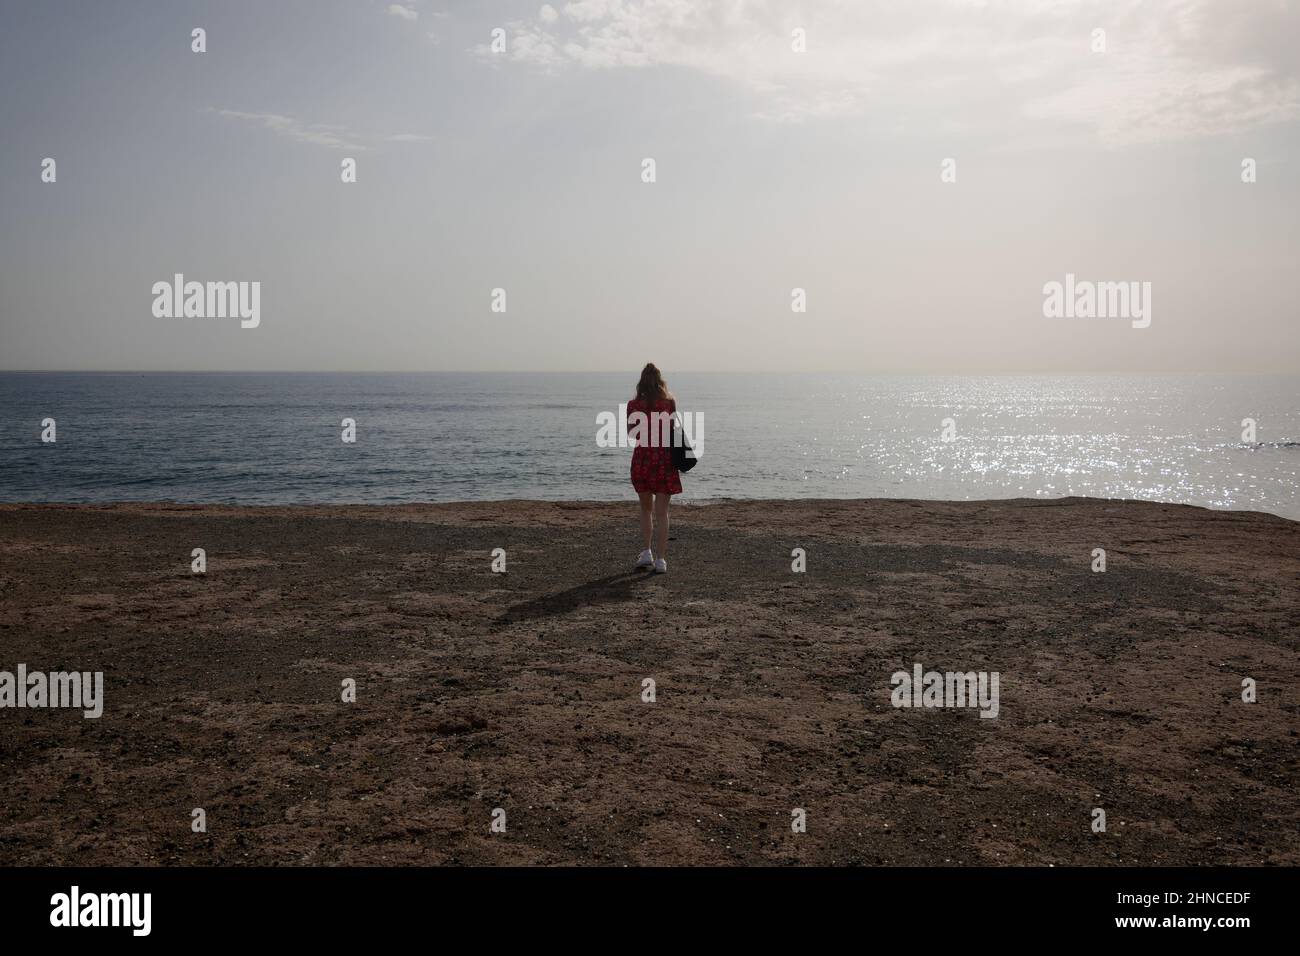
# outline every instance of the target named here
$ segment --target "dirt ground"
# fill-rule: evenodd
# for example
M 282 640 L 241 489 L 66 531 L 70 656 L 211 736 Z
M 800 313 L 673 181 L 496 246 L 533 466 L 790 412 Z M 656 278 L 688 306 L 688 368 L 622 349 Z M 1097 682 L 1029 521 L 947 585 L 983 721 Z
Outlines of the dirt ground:
M 956 503 L 901 501 L 734 502 L 675 508 L 669 575 L 630 572 L 639 545 L 632 504 L 501 503 L 379 507 L 0 506 L 0 669 L 104 671 L 105 709 L 98 721 L 69 710 L 0 708 L 0 864 L 1274 864 L 1300 864 L 1300 524 L 1267 515 L 1145 503 L 1068 499 Z M 1000 673 L 999 715 L 985 720 L 973 708 L 894 708 L 890 675 L 918 664 L 933 669 Z M 207 574 L 191 574 L 191 549 L 206 549 Z M 506 549 L 507 573 L 492 573 L 492 549 Z M 792 549 L 806 549 L 807 573 L 792 573 Z M 1092 572 L 1093 548 L 1107 549 L 1106 573 Z M 1242 702 L 1243 678 L 1257 681 L 1257 702 Z M 806 810 L 806 832 L 791 831 L 793 809 Z M 207 832 L 191 831 L 193 809 L 205 810 Z M 1106 811 L 1106 832 L 1093 833 L 1094 807 Z M 340 699 L 347 678 L 357 681 L 356 703 Z M 505 833 L 491 832 L 494 808 L 505 811 Z M 655 681 L 655 702 L 642 700 L 644 679 Z

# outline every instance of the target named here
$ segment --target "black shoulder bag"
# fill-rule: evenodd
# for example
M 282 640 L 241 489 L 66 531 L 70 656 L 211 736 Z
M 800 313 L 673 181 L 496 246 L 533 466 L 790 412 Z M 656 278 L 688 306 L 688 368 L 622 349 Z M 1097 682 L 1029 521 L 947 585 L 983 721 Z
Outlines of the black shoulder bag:
M 674 412 L 672 419 L 672 430 L 671 455 L 674 468 L 680 472 L 688 472 L 697 464 L 697 460 L 687 440 L 684 432 L 678 422 L 677 414 Z

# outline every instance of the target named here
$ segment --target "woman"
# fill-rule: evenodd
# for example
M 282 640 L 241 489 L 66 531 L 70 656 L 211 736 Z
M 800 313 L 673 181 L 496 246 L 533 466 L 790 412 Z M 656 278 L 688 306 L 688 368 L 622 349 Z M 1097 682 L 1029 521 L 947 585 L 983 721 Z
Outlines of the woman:
M 638 442 L 631 460 L 631 479 L 640 501 L 640 524 L 644 548 L 634 566 L 639 569 L 653 567 L 654 573 L 667 573 L 666 553 L 668 540 L 670 496 L 682 492 L 680 476 L 673 463 L 670 443 L 671 427 L 661 427 L 676 410 L 674 397 L 668 390 L 660 372 L 652 362 L 644 367 L 637 385 L 635 398 L 628 403 L 627 409 L 629 433 L 636 436 Z M 639 427 L 634 413 L 641 413 L 645 424 Z M 652 531 L 655 546 L 652 552 Z

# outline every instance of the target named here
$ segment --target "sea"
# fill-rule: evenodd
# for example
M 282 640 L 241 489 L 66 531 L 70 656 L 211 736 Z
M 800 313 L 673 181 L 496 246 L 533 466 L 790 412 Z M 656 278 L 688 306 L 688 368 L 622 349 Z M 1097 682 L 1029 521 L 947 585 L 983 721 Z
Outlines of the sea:
M 184 373 L 0 372 L 0 502 L 381 503 L 520 499 L 630 500 L 629 449 L 600 439 L 601 427 L 633 394 L 636 373 Z M 925 376 L 801 373 L 698 373 L 668 376 L 680 410 L 692 414 L 699 464 L 683 478 L 683 502 L 723 499 L 894 498 L 959 500 L 1079 496 L 1149 500 L 1268 512 L 1300 521 L 1300 376 Z M 344 441 L 346 418 L 353 422 L 354 441 Z

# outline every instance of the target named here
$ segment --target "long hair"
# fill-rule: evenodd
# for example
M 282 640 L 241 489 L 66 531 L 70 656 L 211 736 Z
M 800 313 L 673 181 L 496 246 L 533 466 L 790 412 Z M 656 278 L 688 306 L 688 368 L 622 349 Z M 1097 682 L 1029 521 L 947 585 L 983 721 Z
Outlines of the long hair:
M 652 408 L 656 401 L 672 399 L 659 369 L 652 363 L 647 363 L 643 369 L 636 388 L 636 399 L 641 400 L 646 406 L 648 410 Z

